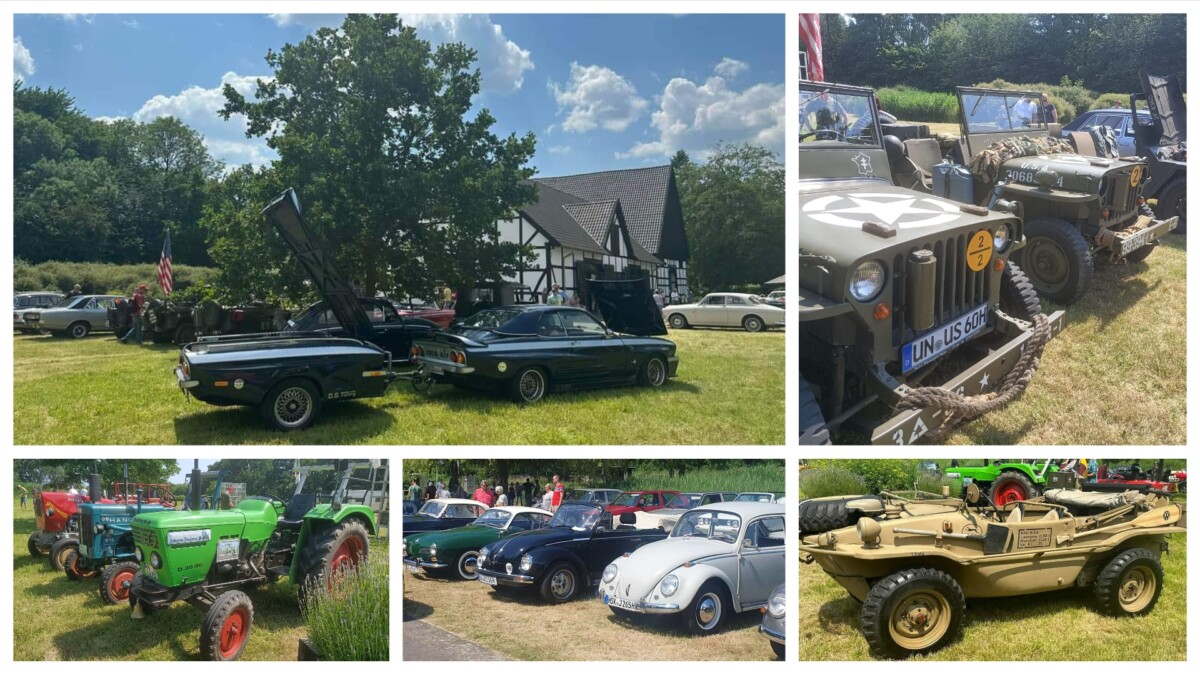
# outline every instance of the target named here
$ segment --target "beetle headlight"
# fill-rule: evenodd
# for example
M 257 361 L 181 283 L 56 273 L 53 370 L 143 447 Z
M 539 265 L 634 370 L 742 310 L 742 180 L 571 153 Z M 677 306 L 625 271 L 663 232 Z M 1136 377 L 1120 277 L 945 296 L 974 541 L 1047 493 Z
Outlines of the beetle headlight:
M 768 612 L 772 617 L 781 619 L 785 616 L 786 604 L 786 593 L 781 589 L 770 597 L 767 608 Z
M 612 581 L 616 577 L 618 567 L 614 564 L 610 564 L 603 570 L 602 579 L 603 582 L 608 583 Z
M 150 562 L 151 566 L 156 569 L 162 569 L 162 561 L 161 557 L 156 551 L 151 554 Z
M 885 271 L 882 262 L 872 260 L 860 264 L 851 274 L 849 284 L 849 292 L 854 299 L 860 302 L 868 302 L 877 296 L 884 286 L 885 278 Z
M 674 574 L 670 574 L 663 578 L 663 579 L 660 583 L 660 592 L 665 596 L 671 596 L 678 590 L 679 582 L 678 578 Z
M 482 566 L 487 560 L 489 553 L 488 549 L 486 548 L 481 549 L 477 558 L 477 565 Z
M 532 566 L 533 562 L 532 556 L 528 554 L 524 554 L 520 560 L 520 570 L 524 572 L 529 571 Z
M 1000 224 L 995 230 L 993 234 L 994 243 L 994 247 L 997 252 L 1002 252 L 1008 246 L 1011 236 L 1010 228 L 1005 224 Z

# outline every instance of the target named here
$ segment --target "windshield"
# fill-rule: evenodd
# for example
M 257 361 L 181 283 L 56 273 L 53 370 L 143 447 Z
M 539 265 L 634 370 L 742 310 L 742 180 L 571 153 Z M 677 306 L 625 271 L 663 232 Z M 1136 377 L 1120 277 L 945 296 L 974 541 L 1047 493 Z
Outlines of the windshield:
M 289 327 L 298 331 L 307 331 L 341 327 L 341 325 L 335 313 L 322 302 L 318 302 L 307 309 L 299 316 L 289 322 Z M 400 322 L 399 318 L 391 304 L 384 301 L 377 302 L 369 299 L 359 301 L 371 324 L 378 324 Z
M 1040 98 L 1030 95 L 1000 92 L 983 94 L 971 93 L 961 95 L 969 133 L 992 133 L 1006 131 L 1027 131 L 1045 127 L 1040 122 Z
M 522 314 L 522 311 L 513 309 L 496 309 L 481 311 L 460 322 L 462 327 L 490 330 L 496 329 L 501 330 L 507 325 Z
M 422 506 L 418 513 L 434 517 L 439 517 L 445 508 L 446 504 L 434 501 L 429 501 Z
M 491 527 L 498 529 L 503 529 L 507 524 L 511 514 L 506 511 L 499 509 L 489 509 L 473 521 L 472 525 L 481 525 Z
M 549 525 L 551 527 L 568 527 L 576 531 L 591 531 L 604 511 L 603 507 L 578 504 L 569 504 L 559 507 Z
M 762 493 L 744 493 L 738 495 L 735 499 L 735 501 L 744 502 L 762 502 L 767 503 L 771 502 L 773 495 Z
M 680 518 L 670 535 L 671 538 L 705 538 L 732 543 L 736 542 L 740 532 L 741 520 L 739 516 L 727 512 L 708 510 L 692 510 Z
M 604 501 L 601 493 L 589 490 L 574 489 L 567 492 L 566 501 L 579 501 L 599 503 Z
M 880 142 L 875 134 L 874 103 L 873 96 L 859 92 L 852 93 L 833 91 L 827 88 L 814 90 L 800 89 L 800 137 L 801 147 L 842 147 L 867 145 L 880 146 Z
M 634 506 L 636 503 L 640 493 L 624 493 L 612 502 L 612 506 Z

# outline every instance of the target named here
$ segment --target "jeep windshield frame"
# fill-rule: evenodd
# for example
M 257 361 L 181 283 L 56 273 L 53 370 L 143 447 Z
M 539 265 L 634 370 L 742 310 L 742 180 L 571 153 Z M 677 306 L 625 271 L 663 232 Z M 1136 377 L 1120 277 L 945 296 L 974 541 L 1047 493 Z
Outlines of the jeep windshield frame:
M 869 88 L 819 82 L 801 81 L 799 86 L 800 94 L 800 146 L 801 150 L 818 149 L 840 149 L 868 147 L 882 149 L 882 137 L 878 116 L 875 112 L 878 108 L 873 90 Z
M 966 141 L 967 160 L 992 143 L 1010 137 L 1049 134 L 1049 124 L 1038 119 L 1037 109 L 1040 104 L 1041 92 L 968 87 L 956 87 L 956 95 L 958 99 L 960 130 Z

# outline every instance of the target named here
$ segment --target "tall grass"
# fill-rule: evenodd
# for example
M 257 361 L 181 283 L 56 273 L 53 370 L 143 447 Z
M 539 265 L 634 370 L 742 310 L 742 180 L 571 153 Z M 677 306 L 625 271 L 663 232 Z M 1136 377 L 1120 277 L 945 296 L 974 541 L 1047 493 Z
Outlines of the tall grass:
M 861 495 L 867 492 L 865 479 L 848 469 L 836 467 L 810 469 L 801 473 L 799 477 L 798 498 L 803 499 L 827 497 L 842 495 Z
M 947 122 L 952 123 L 958 121 L 958 103 L 954 94 L 942 92 L 929 92 L 905 86 L 884 88 L 876 90 L 876 95 L 883 109 L 902 120 L 925 122 Z
M 303 609 L 304 617 L 314 646 L 325 661 L 389 661 L 389 568 L 386 550 L 374 553 L 353 572 L 333 581 L 328 587 L 318 584 L 306 597 Z
M 130 294 L 140 282 L 148 284 L 152 298 L 160 292 L 157 280 L 157 264 L 124 265 L 90 262 L 74 262 L 52 261 L 34 264 L 17 259 L 14 263 L 13 278 L 15 292 L 53 290 L 65 293 L 76 284 L 80 284 L 84 293 L 95 294 Z M 173 270 L 176 288 L 185 288 L 191 285 L 211 284 L 217 277 L 217 269 L 185 265 L 174 265 Z
M 675 490 L 683 492 L 716 492 L 723 491 L 746 492 L 770 492 L 780 494 L 785 492 L 783 460 L 765 460 L 760 464 L 733 466 L 727 469 L 701 469 L 689 470 L 682 477 L 677 473 L 672 478 L 667 470 L 637 471 L 631 479 L 618 481 L 613 484 L 594 486 L 599 487 L 609 487 L 626 490 Z

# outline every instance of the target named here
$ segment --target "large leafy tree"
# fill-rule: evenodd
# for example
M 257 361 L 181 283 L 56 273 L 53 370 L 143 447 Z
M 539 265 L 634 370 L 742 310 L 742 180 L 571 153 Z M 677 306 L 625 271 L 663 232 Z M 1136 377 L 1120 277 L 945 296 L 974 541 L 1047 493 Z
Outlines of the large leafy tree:
M 677 177 L 691 251 L 689 278 L 701 290 L 720 290 L 749 285 L 755 286 L 784 272 L 786 262 L 779 252 L 785 249 L 784 206 L 785 172 L 776 155 L 767 149 L 751 144 L 717 145 L 703 164 L 683 160 L 677 168 Z
M 86 486 L 90 474 L 94 471 L 100 475 L 101 483 L 105 490 L 110 490 L 113 482 L 122 479 L 127 466 L 130 482 L 151 483 L 164 483 L 180 469 L 177 460 L 157 459 L 77 459 L 67 460 L 35 459 L 16 459 L 14 463 L 14 475 L 17 481 L 44 485 L 48 487 L 65 489 L 71 486 Z
M 522 182 L 534 173 L 527 164 L 534 151 L 534 135 L 499 137 L 490 130 L 496 120 L 486 108 L 470 113 L 481 83 L 474 50 L 458 43 L 431 47 L 396 15 L 349 15 L 340 28 L 322 28 L 302 41 L 268 53 L 266 60 L 274 72 L 272 79 L 259 81 L 253 102 L 226 85 L 223 116 L 246 115 L 249 136 L 263 136 L 280 157 L 275 168 L 281 183 L 298 188 L 308 222 L 331 246 L 344 271 L 369 291 L 398 290 L 420 294 L 438 279 L 463 288 L 513 272 L 524 249 L 498 241 L 495 224 L 535 197 L 532 188 Z

